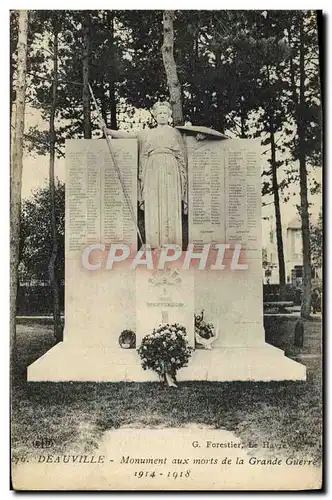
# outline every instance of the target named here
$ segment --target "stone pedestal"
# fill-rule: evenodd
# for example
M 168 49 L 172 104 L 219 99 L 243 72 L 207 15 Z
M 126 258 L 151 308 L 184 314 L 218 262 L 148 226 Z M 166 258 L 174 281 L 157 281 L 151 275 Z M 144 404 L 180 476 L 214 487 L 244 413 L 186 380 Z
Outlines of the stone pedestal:
M 186 271 L 182 271 L 175 268 L 166 268 L 168 269 L 151 271 L 143 269 L 136 270 L 136 333 L 137 345 L 139 345 L 143 337 L 161 324 L 171 324 L 178 323 L 186 328 L 189 345 L 194 347 L 195 343 L 194 334 L 194 283 L 193 274 L 190 270 Z
M 196 349 L 188 366 L 179 371 L 178 380 L 203 380 L 214 381 L 237 380 L 304 380 L 306 375 L 304 366 L 285 357 L 283 351 L 265 343 L 263 321 L 261 227 L 261 208 L 260 149 L 257 141 L 237 140 L 212 140 L 197 142 L 195 138 L 187 137 L 188 161 L 189 213 L 188 219 L 189 240 L 198 250 L 206 243 L 228 243 L 232 249 L 237 243 L 242 245 L 241 263 L 247 265 L 247 269 L 231 269 L 230 255 L 226 255 L 224 270 L 196 269 L 173 271 L 147 271 L 140 266 L 138 271 L 130 270 L 128 264 L 118 265 L 115 269 L 105 270 L 105 255 L 110 243 L 125 243 L 136 249 L 137 235 L 105 142 L 101 140 L 67 140 L 66 151 L 67 175 L 66 185 L 65 314 L 64 340 L 28 367 L 28 381 L 42 381 L 149 381 L 158 380 L 157 375 L 141 368 L 139 357 L 135 349 L 124 350 L 119 346 L 118 337 L 122 330 L 129 329 L 136 332 L 138 345 L 144 335 L 150 332 L 161 323 L 181 323 L 186 327 L 190 344 L 194 347 L 194 313 L 198 314 L 204 309 L 204 319 L 214 324 L 218 331 L 218 337 L 211 350 Z M 137 145 L 135 140 L 119 140 L 112 143 L 133 207 L 137 207 Z M 105 251 L 96 252 L 92 260 L 104 263 L 99 271 L 88 271 L 82 267 L 81 258 L 83 249 L 90 243 L 105 243 Z
M 237 244 L 241 245 L 241 264 L 246 265 L 247 269 L 231 269 L 231 262 L 226 251 L 224 261 L 225 269 L 214 271 L 210 269 L 202 270 L 195 270 L 194 278 L 195 286 L 195 311 L 197 315 L 203 309 L 206 321 L 214 324 L 218 331 L 218 337 L 210 351 L 195 351 L 189 368 L 184 368 L 179 375 L 179 379 L 191 380 L 195 379 L 204 380 L 304 380 L 306 376 L 306 367 L 285 357 L 282 351 L 266 343 L 263 322 L 263 295 L 261 229 L 261 193 L 260 142 L 255 140 L 213 140 L 197 142 L 194 137 L 187 137 L 189 190 L 189 242 L 200 248 L 204 244 L 213 242 L 229 244 L 231 249 Z
M 61 342 L 36 361 L 29 367 L 28 380 L 33 381 L 70 381 L 139 382 L 158 381 L 157 375 L 151 371 L 142 369 L 138 355 L 134 349 L 117 349 L 106 346 L 92 346 L 88 347 L 69 342 Z M 306 370 L 304 366 L 284 356 L 283 351 L 268 344 L 258 347 L 250 347 L 214 348 L 210 351 L 198 349 L 194 352 L 188 366 L 178 371 L 177 381 L 240 381 L 305 380 Z
M 100 371 L 108 376 L 108 380 L 123 380 L 120 367 L 112 373 L 112 364 L 122 365 L 121 352 L 118 340 L 121 331 L 128 329 L 136 331 L 136 296 L 135 273 L 126 267 L 118 266 L 114 269 L 106 270 L 105 266 L 110 243 L 125 243 L 135 251 L 137 247 L 137 234 L 115 170 L 105 140 L 67 140 L 66 145 L 66 213 L 65 238 L 65 320 L 64 341 L 55 346 L 41 358 L 28 367 L 28 380 L 100 380 Z M 137 208 L 137 144 L 135 140 L 127 140 L 112 141 L 116 158 L 132 205 Z M 82 254 L 87 245 L 101 243 L 105 245 L 105 251 L 96 250 L 91 254 L 90 261 L 102 263 L 101 269 L 94 271 L 85 269 L 82 264 Z

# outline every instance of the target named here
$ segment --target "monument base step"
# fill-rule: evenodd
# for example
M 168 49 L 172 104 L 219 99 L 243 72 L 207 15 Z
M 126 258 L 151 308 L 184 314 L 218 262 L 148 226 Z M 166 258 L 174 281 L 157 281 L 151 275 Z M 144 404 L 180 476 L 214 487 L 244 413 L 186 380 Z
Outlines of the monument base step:
M 158 376 L 150 370 L 144 371 L 141 366 L 139 357 L 135 349 L 118 349 L 108 346 L 79 346 L 70 342 L 60 342 L 28 367 L 27 377 L 29 381 L 69 381 L 132 382 L 158 381 Z M 268 344 L 257 347 L 216 347 L 211 350 L 195 350 L 188 366 L 178 371 L 177 381 L 265 381 L 306 380 L 306 367 L 284 356 L 283 351 Z

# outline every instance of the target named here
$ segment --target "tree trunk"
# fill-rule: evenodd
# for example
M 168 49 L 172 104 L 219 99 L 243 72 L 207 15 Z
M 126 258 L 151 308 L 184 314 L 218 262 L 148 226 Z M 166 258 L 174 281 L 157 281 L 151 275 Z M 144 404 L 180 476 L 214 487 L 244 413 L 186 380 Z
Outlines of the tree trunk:
M 279 278 L 280 285 L 285 285 L 286 280 L 285 277 L 285 266 L 283 246 L 283 240 L 280 207 L 279 192 L 279 188 L 277 176 L 276 153 L 275 139 L 274 132 L 270 130 L 271 154 L 271 159 L 272 181 L 272 187 L 274 199 L 274 203 L 276 224 L 276 230 L 277 250 L 278 256 Z M 271 128 L 273 123 L 270 123 Z
M 174 125 L 183 125 L 182 97 L 181 92 L 181 86 L 178 78 L 176 64 L 174 58 L 174 29 L 173 25 L 174 13 L 173 11 L 163 11 L 163 35 L 164 35 L 162 48 L 161 48 L 164 66 L 166 74 L 170 98 L 170 103 L 173 110 L 173 119 Z
M 90 15 L 89 11 L 84 12 L 83 33 L 83 101 L 84 131 L 84 139 L 91 139 L 91 118 L 90 97 L 90 93 L 88 85 L 89 83 L 89 73 L 90 51 Z
M 109 125 L 107 115 L 107 96 L 106 96 L 104 91 L 105 89 L 104 83 L 102 81 L 100 96 L 100 111 L 105 124 L 106 124 L 107 128 Z M 103 137 L 105 137 L 104 131 L 103 133 Z
M 28 19 L 28 13 L 26 9 L 19 12 L 19 28 L 17 50 L 17 80 L 15 110 L 15 127 L 12 136 L 11 161 L 10 190 L 10 329 L 11 345 L 12 365 L 13 367 L 16 354 L 16 305 L 18 278 L 18 271 L 20 244 L 21 191 L 22 183 L 23 152 L 25 100 L 26 90 L 27 45 Z
M 56 217 L 55 186 L 54 177 L 56 137 L 55 126 L 55 118 L 57 101 L 58 71 L 58 27 L 54 26 L 53 60 L 52 100 L 49 124 L 50 140 L 49 180 L 50 207 L 51 209 L 51 224 L 52 250 L 48 267 L 53 296 L 53 309 L 54 331 L 54 336 L 57 341 L 62 340 L 62 335 L 60 309 L 59 288 L 56 273 L 56 263 L 58 252 L 58 241 Z
M 114 74 L 112 70 L 115 66 L 114 61 L 114 15 L 112 11 L 107 11 L 107 15 L 109 31 L 110 35 L 109 42 L 111 50 L 111 55 L 113 64 L 111 64 L 111 70 L 109 71 L 109 97 L 111 118 L 110 123 L 111 127 L 110 128 L 117 131 L 117 112 L 115 92 L 115 81 Z
M 296 87 L 296 82 L 294 64 L 292 55 L 290 58 L 290 73 L 292 92 L 295 110 L 295 119 L 297 127 L 297 131 L 299 140 L 299 166 L 300 188 L 300 211 L 302 239 L 303 267 L 303 292 L 301 308 L 301 316 L 309 319 L 311 311 L 311 261 L 310 238 L 310 231 L 308 205 L 307 188 L 306 153 L 305 152 L 305 134 L 304 119 L 306 103 L 305 102 L 305 56 L 304 35 L 303 16 L 300 22 L 300 74 L 299 82 L 300 90 L 298 99 Z M 291 29 L 289 26 L 288 31 L 288 42 L 291 47 Z
M 240 120 L 241 134 L 240 138 L 245 139 L 246 137 L 246 133 L 245 129 L 246 123 L 246 118 L 245 113 L 243 109 L 242 103 L 241 101 L 240 116 Z
M 220 86 L 216 91 L 216 101 L 217 109 L 215 113 L 216 114 L 215 125 L 214 123 L 215 128 L 223 133 L 224 133 L 225 129 L 225 116 L 223 112 L 223 100 L 222 89 Z M 218 48 L 215 51 L 215 68 L 217 73 L 219 73 L 221 69 L 221 50 L 222 49 Z
M 305 131 L 304 120 L 306 107 L 305 96 L 305 54 L 303 16 L 300 22 L 300 90 L 299 97 L 298 120 L 299 154 L 300 193 L 301 207 L 300 213 L 301 217 L 303 256 L 303 295 L 301 307 L 301 316 L 304 318 L 309 318 L 311 313 L 311 261 L 310 238 L 310 230 L 308 204 L 307 181 L 306 159 L 305 148 Z

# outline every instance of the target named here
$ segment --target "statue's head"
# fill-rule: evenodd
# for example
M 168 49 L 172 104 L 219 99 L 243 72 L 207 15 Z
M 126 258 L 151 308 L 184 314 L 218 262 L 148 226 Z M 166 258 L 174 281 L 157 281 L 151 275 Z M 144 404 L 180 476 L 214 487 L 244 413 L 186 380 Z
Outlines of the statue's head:
M 162 101 L 164 102 L 157 101 L 152 108 L 152 113 L 158 125 L 163 125 L 167 124 L 171 121 L 172 115 L 172 110 L 171 105 L 166 101 Z

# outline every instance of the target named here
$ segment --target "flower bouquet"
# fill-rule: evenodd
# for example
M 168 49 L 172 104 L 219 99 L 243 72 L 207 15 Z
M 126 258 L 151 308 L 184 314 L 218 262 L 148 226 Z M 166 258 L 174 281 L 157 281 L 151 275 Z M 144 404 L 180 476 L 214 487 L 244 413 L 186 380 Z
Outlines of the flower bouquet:
M 206 349 L 212 349 L 212 344 L 218 337 L 218 327 L 216 330 L 212 323 L 208 323 L 204 321 L 204 310 L 202 310 L 201 315 L 195 315 L 195 340 L 198 345 Z
M 188 344 L 186 336 L 186 328 L 176 323 L 171 325 L 161 325 L 151 333 L 146 335 L 142 340 L 142 342 L 138 349 L 138 353 L 141 359 L 143 370 L 150 369 L 158 373 L 161 382 L 166 381 L 169 386 L 176 387 L 176 371 L 187 365 L 193 349 Z
M 136 337 L 135 333 L 131 330 L 125 330 L 123 331 L 122 331 L 119 337 L 119 344 L 122 348 L 126 349 L 133 348 L 136 346 Z

